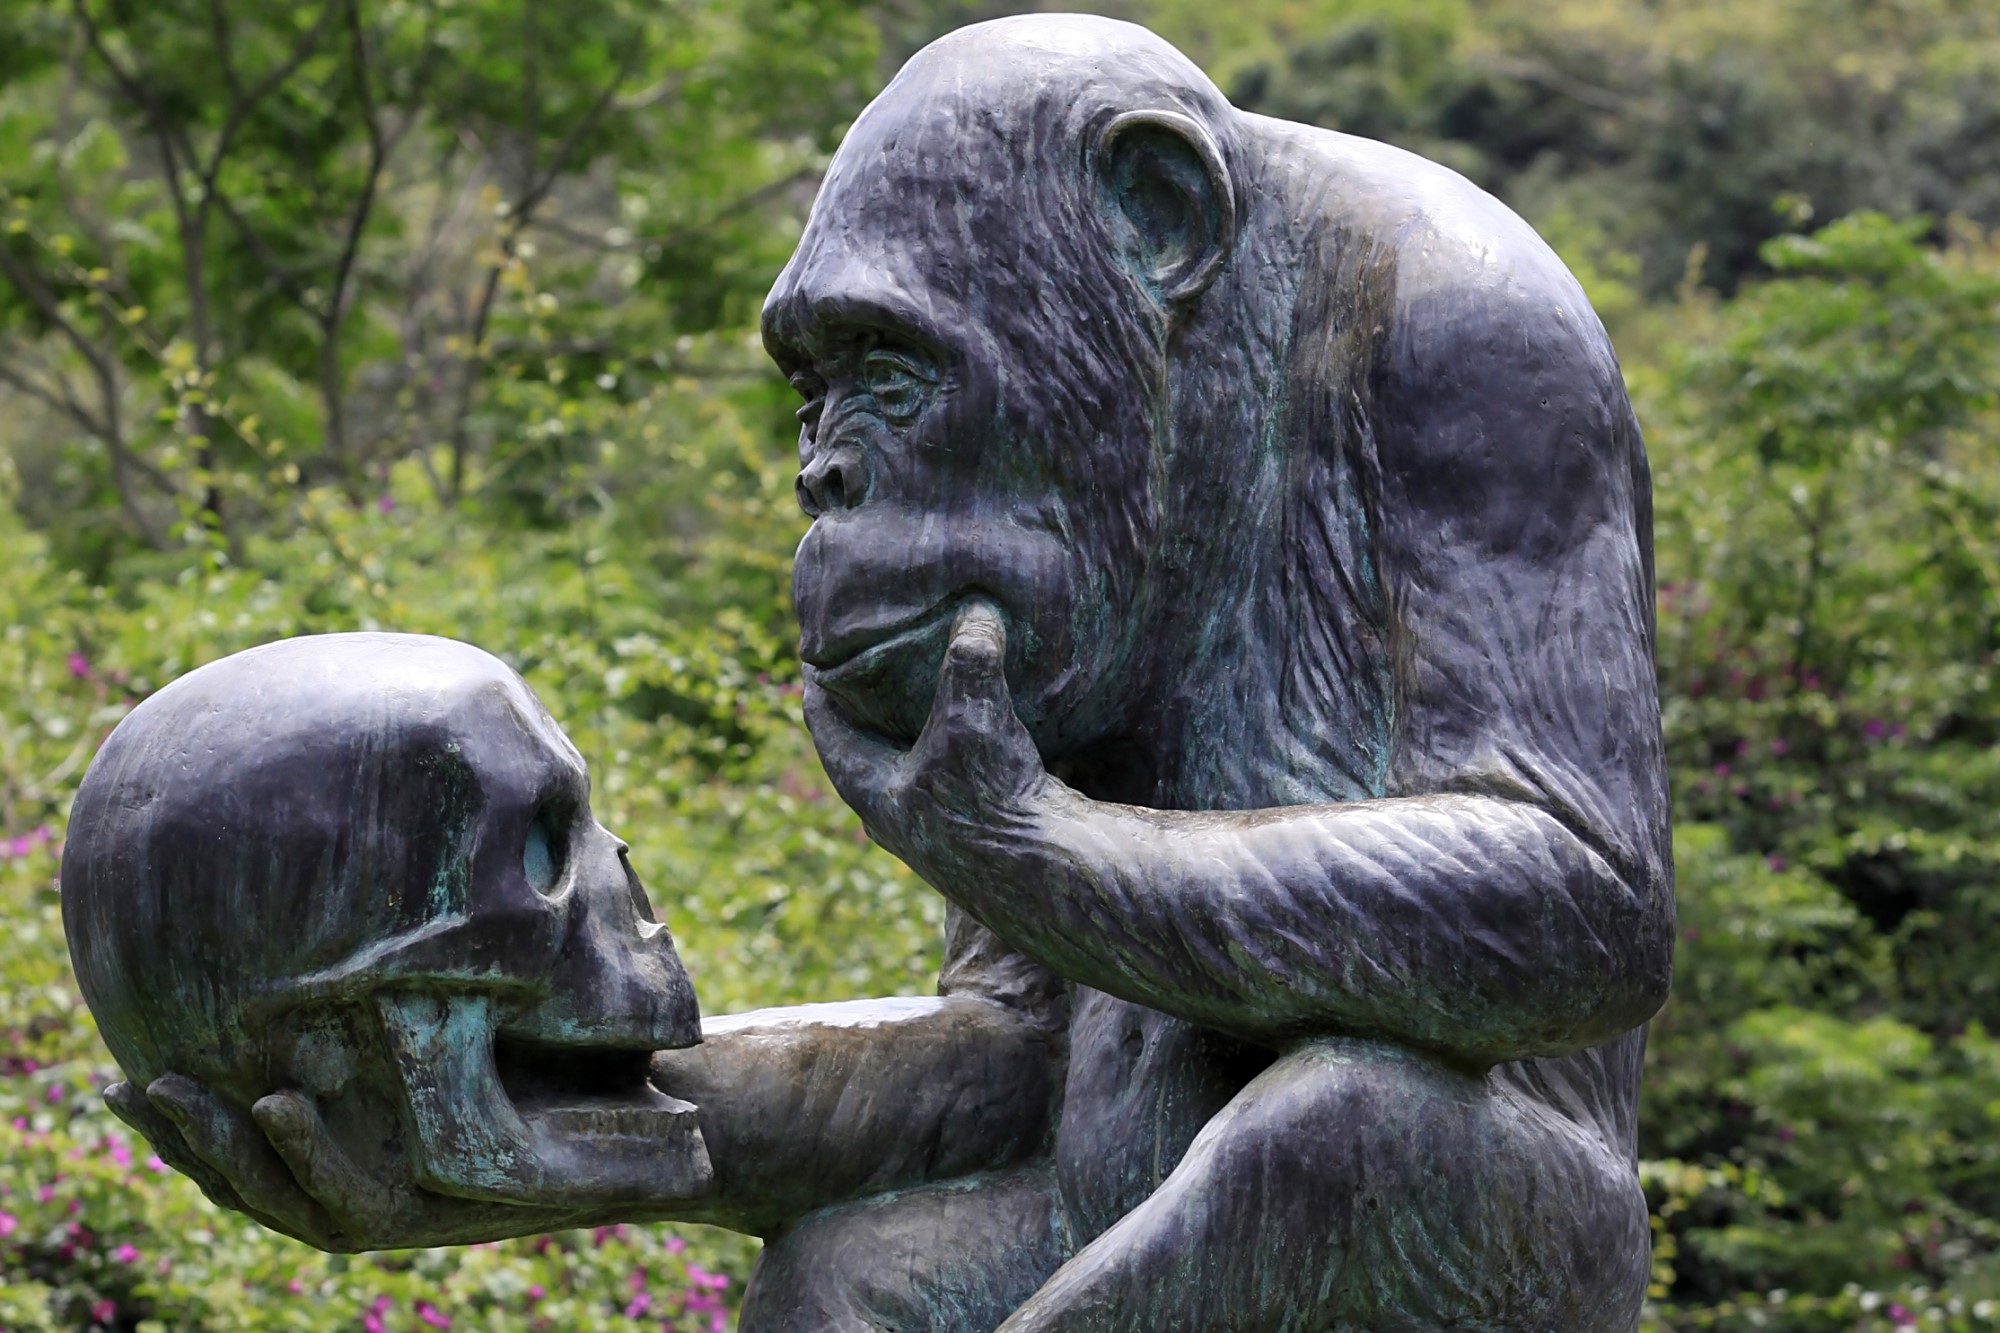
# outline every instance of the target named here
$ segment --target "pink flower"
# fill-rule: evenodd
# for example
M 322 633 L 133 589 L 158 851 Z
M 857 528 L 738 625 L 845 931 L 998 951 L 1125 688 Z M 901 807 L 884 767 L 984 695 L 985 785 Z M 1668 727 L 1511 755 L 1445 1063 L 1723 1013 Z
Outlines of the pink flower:
M 8 1237 L 18 1228 L 19 1222 L 17 1217 L 10 1213 L 0 1210 L 0 1240 Z
M 130 1243 L 122 1243 L 114 1250 L 112 1257 L 116 1262 L 129 1264 L 138 1260 L 140 1256 L 140 1251 Z
M 545 1297 L 546 1291 L 542 1284 L 534 1283 L 529 1286 L 526 1293 L 528 1301 L 532 1304 L 540 1301 Z
M 392 496 L 385 494 L 378 499 L 376 506 L 380 513 L 387 514 L 393 511 L 396 506 L 396 502 Z
M 436 1306 L 427 1301 L 418 1301 L 415 1306 L 419 1318 L 422 1322 L 435 1328 L 444 1329 L 450 1328 L 452 1323 L 451 1319 L 438 1310 Z
M 92 665 L 88 657 L 80 651 L 73 651 L 68 656 L 66 662 L 67 668 L 72 676 L 78 679 L 88 678 L 92 672 Z
M 686 1241 L 677 1235 L 669 1234 L 664 1241 L 665 1248 L 671 1253 L 680 1253 L 686 1249 Z
M 91 1311 L 93 1319 L 100 1323 L 109 1323 L 117 1313 L 117 1308 L 114 1302 L 108 1299 L 102 1299 L 92 1304 Z
M 120 1141 L 113 1141 L 110 1146 L 109 1155 L 114 1164 L 121 1167 L 130 1167 L 132 1160 L 132 1153 L 128 1145 Z
M 37 1191 L 37 1200 L 44 1204 L 52 1202 L 55 1196 L 55 1188 L 53 1184 L 43 1184 Z
M 641 1291 L 630 1301 L 624 1309 L 624 1316 L 629 1319 L 638 1319 L 651 1307 L 652 1299 L 648 1293 Z
M 163 1173 L 168 1170 L 167 1164 L 158 1155 L 149 1155 L 146 1164 L 147 1168 L 157 1173 Z
M 363 1326 L 367 1333 L 385 1333 L 385 1326 L 379 1315 L 374 1313 L 366 1313 L 363 1319 Z

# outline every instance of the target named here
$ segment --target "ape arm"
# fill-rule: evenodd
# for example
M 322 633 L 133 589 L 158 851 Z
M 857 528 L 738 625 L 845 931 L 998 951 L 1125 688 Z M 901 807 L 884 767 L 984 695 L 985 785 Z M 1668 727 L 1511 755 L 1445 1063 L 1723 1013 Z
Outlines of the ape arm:
M 1042 1146 L 1048 1133 L 1055 1066 L 1052 1033 L 1010 1006 L 969 993 L 936 998 L 870 1000 L 766 1010 L 706 1021 L 701 1046 L 655 1054 L 652 1079 L 662 1090 L 695 1103 L 717 1180 L 713 1196 L 674 1214 L 761 1235 L 827 1204 L 1012 1164 Z
M 1517 1058 L 1562 1054 L 1611 1038 L 1648 1019 L 1665 997 L 1672 920 L 1660 889 L 1629 883 L 1600 855 L 1541 809 L 1515 800 L 1451 795 L 1248 812 L 1161 812 L 1094 802 L 1052 782 L 1040 817 L 1000 831 L 964 829 L 972 856 L 918 864 L 946 893 L 1008 940 L 1072 980 L 1213 1028 L 1265 1043 L 1330 1033 L 1386 1036 L 1480 1066 Z

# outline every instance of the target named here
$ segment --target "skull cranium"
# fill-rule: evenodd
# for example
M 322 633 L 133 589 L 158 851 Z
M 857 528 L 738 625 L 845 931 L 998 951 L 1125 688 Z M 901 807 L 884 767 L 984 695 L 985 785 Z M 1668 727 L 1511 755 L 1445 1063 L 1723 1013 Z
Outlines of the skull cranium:
M 426 1189 L 478 1200 L 584 1206 L 702 1192 L 711 1172 L 692 1106 L 663 1096 L 645 1080 L 650 1052 L 700 1041 L 696 996 L 665 927 L 655 922 L 624 845 L 593 820 L 583 760 L 519 676 L 489 654 L 453 640 L 408 635 L 340 634 L 279 641 L 200 667 L 143 702 L 114 732 L 92 764 L 75 801 L 62 873 L 65 922 L 78 980 L 113 1055 L 138 1087 L 169 1071 L 196 1078 L 240 1108 L 278 1087 L 304 1090 L 330 1127 L 379 1170 L 399 1162 Z

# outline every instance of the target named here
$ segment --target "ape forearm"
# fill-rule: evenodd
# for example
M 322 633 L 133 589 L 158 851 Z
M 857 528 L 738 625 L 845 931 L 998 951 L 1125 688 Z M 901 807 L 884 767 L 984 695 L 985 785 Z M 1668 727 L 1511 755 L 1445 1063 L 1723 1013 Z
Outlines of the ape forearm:
M 774 1009 L 707 1020 L 701 1046 L 656 1054 L 652 1078 L 664 1091 L 697 1104 L 717 1186 L 698 1217 L 685 1208 L 677 1215 L 760 1235 L 827 1204 L 1009 1164 L 1039 1149 L 1048 1132 L 1055 1064 L 1049 1033 L 1004 1005 L 967 995 L 938 999 L 892 999 Z
M 1266 1043 L 1319 1034 L 1380 1035 L 1478 1064 L 1573 1051 L 1629 1030 L 1657 1010 L 1669 983 L 1672 905 L 1664 879 L 1635 884 L 1549 814 L 1534 806 L 1491 798 L 1444 796 L 1248 812 L 1178 813 L 1096 803 L 1058 786 L 1040 817 L 981 834 L 988 854 L 933 867 L 939 887 L 1015 946 L 1073 980 L 1216 1029 Z

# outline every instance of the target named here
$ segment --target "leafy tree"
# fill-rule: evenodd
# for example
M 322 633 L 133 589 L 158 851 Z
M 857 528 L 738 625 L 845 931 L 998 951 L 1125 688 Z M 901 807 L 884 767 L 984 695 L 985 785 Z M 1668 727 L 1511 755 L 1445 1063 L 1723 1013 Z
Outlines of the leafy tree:
M 1662 678 L 1677 797 L 1684 937 L 1676 995 L 1657 1031 L 1642 1126 L 1669 1222 L 1670 1296 L 1693 1328 L 1745 1290 L 1795 1293 L 1795 1328 L 1847 1328 L 1859 1308 L 1843 1286 L 1921 1283 L 1972 1302 L 2000 1295 L 2000 1013 L 2000 934 L 2000 698 L 1994 669 L 2000 613 L 2000 248 L 1972 231 L 1944 250 L 1923 244 L 1931 224 L 1857 213 L 1814 234 L 1771 241 L 1762 257 L 1776 275 L 1723 305 L 1696 303 L 1678 353 L 1639 383 L 1657 464 Z
M 234 547 L 244 525 L 280 516 L 296 487 L 329 480 L 357 495 L 393 459 L 417 457 L 448 501 L 498 472 L 511 495 L 562 510 L 565 466 L 591 454 L 588 446 L 547 447 L 570 411 L 590 414 L 689 369 L 697 336 L 742 328 L 783 248 L 784 226 L 868 73 L 874 36 L 854 11 L 791 0 L 641 4 L 626 0 L 326 0 L 312 3 L 176 0 L 141 5 L 34 0 L 11 9 L 13 77 L 0 105 L 0 382 L 40 411 L 31 439 L 17 446 L 33 515 L 94 573 L 133 537 L 162 548 L 192 520 Z M 53 518 L 77 511 L 92 516 L 81 528 Z

